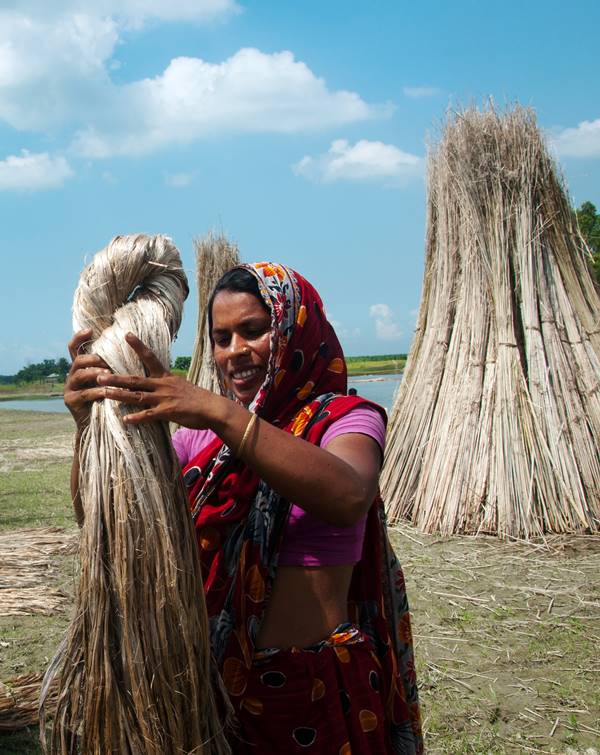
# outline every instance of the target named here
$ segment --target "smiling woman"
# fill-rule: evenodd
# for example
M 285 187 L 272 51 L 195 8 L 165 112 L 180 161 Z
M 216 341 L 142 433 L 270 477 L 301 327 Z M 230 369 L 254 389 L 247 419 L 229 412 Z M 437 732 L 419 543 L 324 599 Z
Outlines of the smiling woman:
M 246 270 L 235 268 L 220 280 L 209 302 L 209 330 L 215 362 L 224 387 L 244 405 L 248 405 L 257 393 L 266 376 L 271 344 L 271 318 L 270 311 L 260 296 L 256 280 Z
M 325 315 L 319 294 L 300 274 L 275 263 L 258 263 L 234 268 L 219 281 L 211 299 L 209 325 L 223 395 L 213 394 L 169 373 L 140 340 L 130 334 L 126 340 L 143 361 L 148 377 L 111 375 L 101 362 L 86 363 L 88 389 L 67 391 L 66 398 L 80 423 L 89 400 L 108 398 L 141 407 L 123 418 L 126 424 L 136 425 L 163 419 L 182 424 L 172 440 L 181 464 L 198 541 L 213 655 L 239 723 L 229 734 L 235 753 L 420 753 L 422 748 L 409 616 L 402 574 L 389 545 L 377 486 L 385 435 L 385 411 L 365 399 L 346 395 L 346 368 L 340 344 Z M 76 364 L 70 382 L 78 381 Z

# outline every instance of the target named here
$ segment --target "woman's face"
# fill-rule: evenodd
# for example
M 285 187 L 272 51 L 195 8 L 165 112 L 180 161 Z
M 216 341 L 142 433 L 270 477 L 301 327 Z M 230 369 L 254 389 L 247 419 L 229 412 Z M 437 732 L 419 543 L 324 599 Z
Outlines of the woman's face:
M 249 293 L 223 290 L 218 292 L 213 301 L 212 310 L 212 334 L 214 359 L 226 388 L 230 391 L 246 406 L 250 404 L 265 379 L 269 360 L 271 323 L 270 313 L 264 308 L 255 296 Z

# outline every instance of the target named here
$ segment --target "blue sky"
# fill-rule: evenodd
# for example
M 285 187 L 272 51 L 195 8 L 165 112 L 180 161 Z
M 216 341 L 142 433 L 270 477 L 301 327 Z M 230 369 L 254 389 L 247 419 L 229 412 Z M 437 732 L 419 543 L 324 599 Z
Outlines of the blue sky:
M 193 238 L 220 229 L 239 244 L 243 259 L 273 259 L 294 266 L 318 287 L 348 355 L 408 351 L 420 298 L 425 214 L 424 175 L 427 137 L 435 134 L 448 107 L 478 103 L 490 96 L 500 105 L 517 100 L 533 107 L 561 163 L 575 204 L 589 199 L 600 206 L 600 114 L 597 34 L 600 4 L 592 1 L 450 2 L 407 3 L 402 0 L 359 2 L 192 0 L 3 0 L 0 4 L 0 244 L 3 272 L 0 281 L 0 374 L 12 374 L 28 362 L 64 355 L 71 328 L 71 301 L 82 265 L 114 235 L 137 232 L 171 235 L 180 250 L 190 278 L 194 280 Z M 191 295 L 174 355 L 189 354 L 193 345 L 196 299 Z

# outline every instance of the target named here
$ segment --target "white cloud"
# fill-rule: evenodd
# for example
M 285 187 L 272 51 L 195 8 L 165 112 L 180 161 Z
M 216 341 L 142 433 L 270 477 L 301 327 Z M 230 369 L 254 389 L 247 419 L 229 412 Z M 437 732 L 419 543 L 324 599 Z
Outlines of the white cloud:
M 190 173 L 180 172 L 182 173 L 168 174 L 165 177 L 165 184 L 172 188 L 185 188 L 191 185 L 194 179 L 195 173 Z
M 600 157 L 600 118 L 592 121 L 583 121 L 579 123 L 577 127 L 566 128 L 558 132 L 551 138 L 551 142 L 561 156 L 570 157 Z
M 403 334 L 399 326 L 394 320 L 393 312 L 389 305 L 381 303 L 371 305 L 369 312 L 370 316 L 375 318 L 375 323 L 376 337 L 380 340 L 397 340 L 401 338 Z
M 181 21 L 206 22 L 241 10 L 234 0 L 65 0 L 14 0 L 0 9 L 0 120 L 17 129 L 56 133 L 63 128 L 76 154 L 94 158 L 125 154 L 141 154 L 175 143 L 185 144 L 205 136 L 231 132 L 268 132 L 289 133 L 342 125 L 391 114 L 392 105 L 369 105 L 356 92 L 329 89 L 325 81 L 289 51 L 268 54 L 252 48 L 242 49 L 220 63 L 189 57 L 174 58 L 157 76 L 119 84 L 111 76 L 119 68 L 118 51 L 126 41 L 125 30 L 152 22 Z
M 376 317 L 381 318 L 388 319 L 392 317 L 392 311 L 390 307 L 386 304 L 381 303 L 371 305 L 369 313 L 371 317 Z
M 118 154 L 144 153 L 172 143 L 188 143 L 202 136 L 230 132 L 295 132 L 334 126 L 388 114 L 390 107 L 369 106 L 356 93 L 345 91 L 329 91 L 323 79 L 319 78 L 302 62 L 296 60 L 290 51 L 267 54 L 251 47 L 239 51 L 222 63 L 214 64 L 195 58 L 174 58 L 163 73 L 152 79 L 141 80 L 114 90 L 112 106 L 105 111 L 105 117 L 78 133 L 74 147 L 80 154 L 95 158 Z
M 118 29 L 113 19 L 88 15 L 72 15 L 49 19 L 42 14 L 34 17 L 3 9 L 0 13 L 0 119 L 18 129 L 44 129 L 58 126 L 87 111 L 93 113 L 110 84 L 105 65 L 118 42 Z
M 351 338 L 355 338 L 359 336 L 361 332 L 360 328 L 356 327 L 352 328 L 347 327 L 337 320 L 332 318 L 328 315 L 328 319 L 330 323 L 334 329 L 338 337 L 346 339 Z
M 145 21 L 206 20 L 237 8 L 233 0 L 121 0 L 62 0 L 56 3 L 45 0 L 18 0 L 0 11 L 0 119 L 18 129 L 44 130 L 72 123 L 82 125 L 107 115 L 119 90 L 110 79 L 110 71 L 119 68 L 119 61 L 113 59 L 124 31 L 131 26 L 141 26 Z
M 420 86 L 412 87 L 404 86 L 403 91 L 404 95 L 412 99 L 418 99 L 432 97 L 440 94 L 441 92 L 440 88 L 429 86 Z
M 420 175 L 423 169 L 423 162 L 422 158 L 403 151 L 395 146 L 378 141 L 360 140 L 352 146 L 346 139 L 333 140 L 328 153 L 315 157 L 305 156 L 291 168 L 295 173 L 315 181 L 332 182 L 342 180 L 358 181 L 387 179 L 395 183 L 403 184 Z
M 36 190 L 56 188 L 62 186 L 66 180 L 72 176 L 73 172 L 67 161 L 63 156 L 53 157 L 45 153 L 33 153 L 23 150 L 21 156 L 9 156 L 4 160 L 0 162 L 0 190 Z
M 140 24 L 149 20 L 206 22 L 235 13 L 240 12 L 240 6 L 232 0 L 88 0 L 82 4 L 92 9 L 96 8 L 102 12 L 128 20 L 131 24 Z

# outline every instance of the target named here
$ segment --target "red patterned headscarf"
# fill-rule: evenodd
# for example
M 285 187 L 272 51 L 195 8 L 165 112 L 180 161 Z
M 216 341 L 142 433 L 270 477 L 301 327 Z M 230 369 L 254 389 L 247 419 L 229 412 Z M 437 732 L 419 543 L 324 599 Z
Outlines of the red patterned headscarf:
M 269 363 L 265 380 L 249 409 L 273 424 L 283 426 L 303 406 L 314 397 L 329 392 L 346 393 L 346 367 L 341 346 L 333 328 L 326 318 L 320 296 L 311 284 L 295 271 L 275 263 L 262 262 L 240 266 L 253 274 L 257 280 L 260 293 L 271 313 L 271 346 Z

